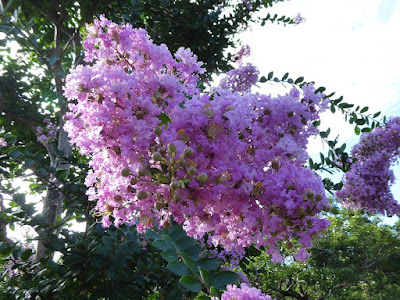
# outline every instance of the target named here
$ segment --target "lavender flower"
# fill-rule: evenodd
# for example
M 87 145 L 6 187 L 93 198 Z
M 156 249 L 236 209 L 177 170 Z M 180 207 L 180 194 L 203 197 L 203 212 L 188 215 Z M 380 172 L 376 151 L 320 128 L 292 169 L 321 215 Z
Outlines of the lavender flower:
M 1 138 L 0 136 L 0 147 L 6 147 L 8 145 L 4 138 Z
M 337 196 L 348 206 L 358 209 L 363 209 L 369 212 L 374 213 L 378 212 L 389 215 L 399 215 L 400 211 L 400 206 L 391 193 L 390 188 L 394 181 L 394 175 L 390 167 L 397 160 L 400 153 L 400 118 L 396 117 L 388 121 L 384 127 L 377 127 L 373 131 L 363 134 L 359 143 L 352 148 L 353 162 L 350 171 L 345 174 L 344 181 L 344 186 L 342 190 L 337 192 Z
M 228 285 L 227 287 L 227 291 L 225 291 L 222 295 L 221 300 L 273 300 L 270 296 L 263 294 L 262 291 L 256 288 L 253 288 L 243 283 L 240 288 L 235 285 Z

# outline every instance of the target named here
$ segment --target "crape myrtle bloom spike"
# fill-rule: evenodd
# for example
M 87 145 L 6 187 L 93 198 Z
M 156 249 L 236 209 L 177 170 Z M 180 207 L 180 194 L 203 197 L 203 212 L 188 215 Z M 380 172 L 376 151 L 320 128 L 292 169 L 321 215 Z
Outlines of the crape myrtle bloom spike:
M 83 154 L 91 155 L 90 170 L 86 178 L 89 200 L 96 201 L 96 214 L 102 217 L 103 226 L 109 226 L 113 220 L 116 226 L 123 223 L 136 224 L 139 232 L 155 226 L 168 227 L 172 220 L 181 224 L 189 235 L 200 239 L 207 233 L 213 246 L 222 246 L 228 251 L 241 251 L 249 245 L 265 246 L 276 262 L 281 260 L 279 242 L 296 240 L 302 248 L 294 250 L 298 259 L 305 259 L 307 255 L 303 248 L 310 248 L 312 239 L 327 228 L 329 222 L 317 216 L 328 204 L 321 178 L 303 166 L 308 158 L 306 151 L 307 139 L 319 132 L 311 123 L 319 118 L 319 113 L 327 108 L 327 100 L 322 93 L 317 93 L 312 84 L 303 86 L 301 90 L 293 89 L 288 94 L 276 97 L 249 93 L 247 88 L 237 90 L 221 86 L 209 93 L 202 93 L 197 87 L 198 76 L 203 73 L 202 64 L 190 50 L 181 48 L 173 56 L 165 45 L 155 45 L 143 29 L 135 29 L 128 25 L 117 25 L 102 16 L 87 27 L 88 35 L 84 43 L 86 59 L 91 65 L 76 67 L 66 79 L 65 95 L 70 102 L 65 128 L 73 142 Z

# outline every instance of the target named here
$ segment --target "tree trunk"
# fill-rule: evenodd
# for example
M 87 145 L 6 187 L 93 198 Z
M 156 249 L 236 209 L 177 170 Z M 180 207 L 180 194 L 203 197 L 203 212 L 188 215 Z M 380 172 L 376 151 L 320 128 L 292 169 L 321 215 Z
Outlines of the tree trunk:
M 71 155 L 72 151 L 72 146 L 70 145 L 68 136 L 64 128 L 64 116 L 68 109 L 67 104 L 63 96 L 63 87 L 64 83 L 60 74 L 62 74 L 62 61 L 63 51 L 60 42 L 61 41 L 59 24 L 55 24 L 55 36 L 54 34 L 55 46 L 54 53 L 59 59 L 53 64 L 53 71 L 55 75 L 55 80 L 56 90 L 60 106 L 59 123 L 58 142 L 57 151 L 51 161 L 51 166 L 57 170 L 61 169 L 65 170 L 69 170 L 70 164 L 65 158 Z M 57 190 L 48 190 L 44 201 L 43 210 L 43 214 L 46 220 L 46 224 L 50 225 L 50 227 L 56 223 L 57 216 L 61 215 L 62 209 L 62 203 L 65 196 Z M 46 257 L 46 236 L 53 234 L 57 234 L 58 231 L 49 229 L 45 232 L 44 236 L 39 238 L 36 254 L 36 262 L 40 262 L 42 258 Z M 51 254 L 49 259 L 53 259 L 54 254 Z

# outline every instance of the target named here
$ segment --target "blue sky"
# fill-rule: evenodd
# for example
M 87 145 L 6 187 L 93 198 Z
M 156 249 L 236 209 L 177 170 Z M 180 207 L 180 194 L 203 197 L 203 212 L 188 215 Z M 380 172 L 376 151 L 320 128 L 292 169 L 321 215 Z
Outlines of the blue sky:
M 306 19 L 305 23 L 295 26 L 286 26 L 267 23 L 265 27 L 255 26 L 243 33 L 241 39 L 244 44 L 249 44 L 253 51 L 249 61 L 253 62 L 260 70 L 261 75 L 266 75 L 272 70 L 277 77 L 281 77 L 288 71 L 293 79 L 304 75 L 306 81 L 315 81 L 317 86 L 325 86 L 328 93 L 335 91 L 337 96 L 343 95 L 346 102 L 370 107 L 370 112 L 382 111 L 383 116 L 400 116 L 400 5 L 399 0 L 306 0 L 292 0 L 276 4 L 270 11 L 279 15 L 294 16 L 299 13 Z M 330 127 L 334 138 L 339 133 L 340 141 L 353 145 L 359 140 L 354 136 L 354 127 L 346 123 L 340 113 L 332 114 L 328 112 L 322 115 L 322 129 Z M 398 179 L 392 191 L 396 199 L 400 200 L 400 166 L 394 166 L 395 175 Z M 322 146 L 319 140 L 310 140 L 309 149 L 313 154 L 321 151 Z M 268 93 L 275 90 L 276 84 L 262 84 L 261 92 Z

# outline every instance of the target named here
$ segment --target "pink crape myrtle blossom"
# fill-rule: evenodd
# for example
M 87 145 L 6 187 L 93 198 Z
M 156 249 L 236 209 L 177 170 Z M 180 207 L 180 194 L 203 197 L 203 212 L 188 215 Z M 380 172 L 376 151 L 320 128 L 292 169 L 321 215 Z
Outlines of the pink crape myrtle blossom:
M 241 251 L 249 245 L 266 246 L 276 261 L 280 261 L 279 242 L 297 240 L 303 248 L 310 248 L 312 238 L 325 230 L 329 222 L 318 217 L 318 213 L 329 206 L 321 179 L 303 165 L 308 158 L 306 151 L 307 139 L 319 131 L 311 124 L 327 106 L 327 99 L 311 85 L 304 85 L 301 90 L 293 89 L 288 94 L 276 97 L 245 92 L 236 89 L 220 87 L 210 93 L 201 93 L 197 86 L 199 75 L 203 73 L 202 65 L 190 50 L 181 48 L 173 56 L 165 45 L 155 45 L 143 29 L 135 29 L 128 25 L 116 25 L 102 16 L 87 28 L 89 33 L 84 43 L 86 61 L 92 64 L 75 68 L 66 80 L 65 96 L 69 99 L 69 110 L 65 128 L 74 144 L 86 155 L 91 155 L 91 169 L 86 178 L 89 200 L 97 202 L 96 211 L 105 227 L 124 223 L 135 224 L 140 232 L 154 226 L 169 227 L 172 221 L 182 224 L 188 234 L 199 239 L 208 234 L 210 243 L 215 247 L 222 246 L 228 251 Z M 298 248 L 300 260 L 307 257 Z
M 349 172 L 346 173 L 344 179 L 344 187 L 341 191 L 337 192 L 337 196 L 342 199 L 345 205 L 358 209 L 363 209 L 369 212 L 374 213 L 378 212 L 389 215 L 399 215 L 400 211 L 400 205 L 394 198 L 390 190 L 390 186 L 394 183 L 394 176 L 393 172 L 390 168 L 392 164 L 396 162 L 400 153 L 400 116 L 389 120 L 384 127 L 378 127 L 367 133 L 363 133 L 360 141 L 352 150 L 352 155 L 353 163 Z
M 270 296 L 263 294 L 262 291 L 256 288 L 251 287 L 248 285 L 244 283 L 242 283 L 240 287 L 239 287 L 235 285 L 229 285 L 227 286 L 227 290 L 222 294 L 221 299 L 222 300 L 273 300 Z M 216 299 L 218 298 L 214 298 L 212 299 Z
M 7 147 L 8 144 L 7 143 L 4 138 L 1 138 L 0 136 L 0 147 Z
M 55 141 L 57 137 L 58 131 L 57 125 L 52 123 L 50 119 L 47 118 L 42 121 L 47 124 L 46 125 L 45 127 L 38 126 L 36 129 L 37 133 L 37 140 L 41 143 L 45 145 L 47 145 Z
M 251 88 L 258 80 L 259 71 L 252 63 L 247 63 L 246 65 L 242 65 L 237 68 L 232 70 L 227 73 L 225 77 L 221 81 L 219 86 L 223 89 L 230 89 L 233 91 L 241 93 L 248 92 Z

